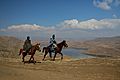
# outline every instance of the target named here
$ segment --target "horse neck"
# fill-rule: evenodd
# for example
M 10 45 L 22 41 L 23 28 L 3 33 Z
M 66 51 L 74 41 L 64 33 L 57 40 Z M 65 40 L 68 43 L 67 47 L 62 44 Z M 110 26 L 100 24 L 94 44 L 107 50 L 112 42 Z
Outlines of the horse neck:
M 63 46 L 62 42 L 58 44 L 57 43 L 58 49 L 59 47 L 61 51 Z
M 36 51 L 35 46 L 32 46 L 31 51 Z

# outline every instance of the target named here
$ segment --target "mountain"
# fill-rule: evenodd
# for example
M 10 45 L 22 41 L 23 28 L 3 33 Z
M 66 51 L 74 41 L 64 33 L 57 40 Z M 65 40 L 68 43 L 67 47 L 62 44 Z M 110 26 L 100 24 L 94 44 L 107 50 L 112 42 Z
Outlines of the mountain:
M 120 56 L 120 36 L 116 36 L 118 37 L 104 37 L 98 38 L 91 40 L 84 41 L 82 40 L 83 41 L 77 40 L 67 40 L 67 43 L 69 47 L 67 48 L 72 48 L 83 49 L 82 52 L 83 53 L 92 55 L 103 56 Z M 5 36 L 0 36 L 0 56 L 5 57 L 16 57 L 18 54 L 20 48 L 22 48 L 22 46 L 24 42 L 24 41 L 19 39 L 15 37 Z M 48 46 L 49 44 L 48 40 L 32 40 L 32 43 L 33 45 L 40 42 L 41 44 L 41 48 L 45 46 Z M 61 40 L 56 40 L 59 42 L 61 42 Z
M 16 57 L 18 54 L 20 48 L 22 47 L 23 41 L 18 39 L 14 37 L 4 36 L 0 36 L 0 56 L 5 57 Z
M 119 36 L 115 37 L 110 37 L 98 38 L 94 40 L 84 42 L 89 46 L 90 50 L 89 48 L 88 52 L 93 53 L 97 53 L 98 55 L 102 55 L 115 56 L 120 56 L 120 37 Z
M 74 41 L 76 42 L 72 41 L 68 42 L 70 43 L 70 47 L 75 48 L 85 48 L 87 49 L 82 52 L 84 53 L 93 55 L 104 56 L 120 56 L 120 36 L 115 36 L 117 37 L 105 37 L 97 38 L 92 40 L 84 41 Z

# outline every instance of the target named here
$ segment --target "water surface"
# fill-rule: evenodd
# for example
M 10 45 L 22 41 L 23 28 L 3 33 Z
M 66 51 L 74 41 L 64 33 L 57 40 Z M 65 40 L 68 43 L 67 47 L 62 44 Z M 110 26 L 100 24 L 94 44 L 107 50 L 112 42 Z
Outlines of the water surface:
M 85 50 L 81 48 L 79 49 L 67 48 L 65 49 L 63 49 L 62 53 L 67 56 L 69 56 L 75 59 L 88 58 L 93 58 L 94 56 L 89 55 L 82 53 L 81 54 L 81 50 Z

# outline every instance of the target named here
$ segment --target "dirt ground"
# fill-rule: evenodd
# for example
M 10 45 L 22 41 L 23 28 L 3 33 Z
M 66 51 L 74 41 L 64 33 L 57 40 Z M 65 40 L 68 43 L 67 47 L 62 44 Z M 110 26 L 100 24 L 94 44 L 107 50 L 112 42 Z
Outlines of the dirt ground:
M 21 57 L 17 58 L 6 58 L 0 57 L 0 80 L 120 80 L 120 58 L 95 58 L 87 59 L 73 60 L 67 57 L 65 57 L 63 61 L 60 61 L 59 58 L 55 61 L 45 60 L 47 61 L 41 61 L 43 57 L 35 55 L 36 63 L 37 64 L 30 63 L 26 63 L 24 64 L 21 59 Z M 29 56 L 27 56 L 26 59 L 27 61 L 29 58 Z

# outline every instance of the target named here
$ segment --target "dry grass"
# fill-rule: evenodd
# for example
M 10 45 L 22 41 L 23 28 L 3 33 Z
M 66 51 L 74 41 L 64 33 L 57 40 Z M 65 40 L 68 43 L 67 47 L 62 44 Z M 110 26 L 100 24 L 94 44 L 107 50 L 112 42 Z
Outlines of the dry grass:
M 41 55 L 36 55 L 35 57 L 36 61 L 37 61 L 35 65 L 32 63 L 29 64 L 27 63 L 24 64 L 22 63 L 20 58 L 0 58 L 0 80 L 62 80 L 60 79 L 65 80 L 120 80 L 120 58 L 97 58 L 89 59 L 73 60 L 69 60 L 69 58 L 65 57 L 66 58 L 62 61 L 59 60 L 59 56 L 56 61 L 45 60 L 47 61 L 41 61 L 43 56 Z M 29 58 L 29 56 L 27 56 L 26 59 L 27 61 Z

